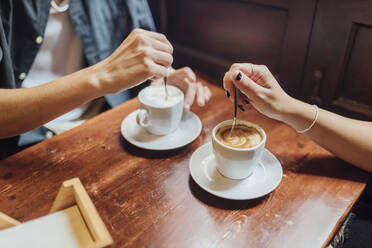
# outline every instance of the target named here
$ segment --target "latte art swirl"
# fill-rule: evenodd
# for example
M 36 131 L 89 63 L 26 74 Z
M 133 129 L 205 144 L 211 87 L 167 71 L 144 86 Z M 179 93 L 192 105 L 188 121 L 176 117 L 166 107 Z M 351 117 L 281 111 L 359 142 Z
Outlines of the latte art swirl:
M 232 125 L 224 126 L 217 130 L 216 134 L 216 138 L 223 143 L 228 146 L 235 148 L 250 148 L 256 146 L 261 143 L 262 139 L 260 132 L 256 129 L 256 128 L 245 125 L 239 124 L 235 126 L 233 131 L 231 132 Z

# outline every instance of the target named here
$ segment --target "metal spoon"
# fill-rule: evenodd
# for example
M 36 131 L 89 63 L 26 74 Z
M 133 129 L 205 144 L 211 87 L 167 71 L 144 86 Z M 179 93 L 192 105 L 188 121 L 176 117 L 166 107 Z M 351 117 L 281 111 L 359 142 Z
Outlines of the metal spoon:
M 234 87 L 234 110 L 233 110 L 234 112 L 232 128 L 231 127 L 230 136 L 231 134 L 232 133 L 234 129 L 236 124 L 237 110 L 238 101 L 237 90 L 235 86 Z
M 164 81 L 165 95 L 165 100 L 168 100 L 168 96 L 167 83 L 167 77 L 168 76 L 164 77 Z

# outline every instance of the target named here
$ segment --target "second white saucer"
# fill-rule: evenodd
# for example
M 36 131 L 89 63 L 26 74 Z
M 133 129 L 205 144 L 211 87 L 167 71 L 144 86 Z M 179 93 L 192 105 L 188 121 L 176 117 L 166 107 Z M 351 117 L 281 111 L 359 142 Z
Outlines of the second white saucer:
M 195 140 L 199 135 L 202 129 L 202 124 L 198 116 L 193 113 L 189 111 L 184 111 L 180 124 L 177 130 L 167 135 L 162 136 L 154 135 L 148 132 L 137 124 L 136 117 L 138 110 L 135 111 L 126 116 L 122 122 L 121 127 L 121 132 L 124 138 L 130 143 L 138 147 L 149 150 L 169 150 L 179 148 L 188 144 Z
M 239 180 L 230 179 L 221 175 L 216 168 L 216 164 L 211 143 L 207 143 L 196 150 L 191 157 L 189 167 L 191 175 L 195 182 L 203 189 L 212 194 L 223 198 L 235 200 L 247 200 L 261 197 L 271 192 L 278 186 L 281 181 L 283 172 L 280 163 L 272 153 L 265 149 L 263 154 L 261 160 L 252 175 L 245 179 Z

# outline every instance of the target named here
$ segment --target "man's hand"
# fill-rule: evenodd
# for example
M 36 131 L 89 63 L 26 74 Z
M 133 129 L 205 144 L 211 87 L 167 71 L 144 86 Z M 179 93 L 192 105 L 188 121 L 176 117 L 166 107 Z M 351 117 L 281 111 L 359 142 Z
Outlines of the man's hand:
M 143 30 L 139 29 L 135 29 L 112 54 L 106 59 L 94 66 L 97 72 L 92 80 L 94 85 L 100 89 L 103 94 L 116 93 L 135 86 L 151 78 L 161 78 L 167 75 L 168 71 L 167 68 L 171 66 L 173 59 L 172 55 L 173 51 L 173 47 L 163 34 Z
M 188 111 L 196 99 L 197 103 L 200 107 L 204 107 L 205 103 L 209 101 L 211 97 L 211 92 L 207 86 L 205 86 L 200 82 L 196 82 L 196 77 L 194 72 L 188 67 L 184 67 L 177 70 L 170 74 L 168 77 L 167 83 L 175 86 L 179 88 L 183 91 L 185 95 L 185 99 L 184 108 Z
M 32 130 L 73 109 L 96 98 L 107 94 L 119 92 L 137 85 L 153 77 L 162 78 L 168 74 L 168 67 L 173 63 L 173 48 L 164 35 L 157 33 L 137 29 L 133 31 L 113 53 L 111 56 L 97 64 L 83 69 L 50 82 L 36 87 L 15 89 L 0 89 L 0 139 L 14 136 Z

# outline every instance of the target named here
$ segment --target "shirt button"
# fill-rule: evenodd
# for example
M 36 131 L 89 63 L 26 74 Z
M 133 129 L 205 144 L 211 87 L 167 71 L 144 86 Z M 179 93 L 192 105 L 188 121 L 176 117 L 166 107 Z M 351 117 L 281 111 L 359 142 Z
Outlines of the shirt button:
M 41 44 L 43 40 L 43 37 L 41 36 L 37 36 L 35 40 L 36 44 Z
M 50 131 L 46 131 L 45 135 L 48 140 L 50 138 L 53 137 L 53 133 Z
M 19 74 L 19 78 L 20 80 L 24 80 L 26 77 L 26 73 L 23 72 Z

